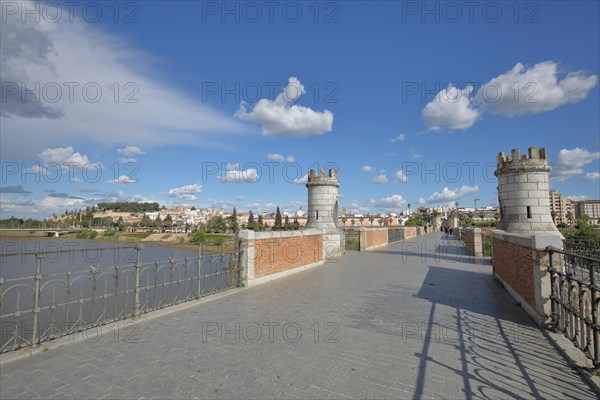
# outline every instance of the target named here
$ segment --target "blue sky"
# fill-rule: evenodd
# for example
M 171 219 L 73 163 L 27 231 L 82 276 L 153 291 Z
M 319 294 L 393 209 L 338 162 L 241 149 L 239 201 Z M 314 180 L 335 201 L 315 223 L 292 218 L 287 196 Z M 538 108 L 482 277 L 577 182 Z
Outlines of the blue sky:
M 310 167 L 333 166 L 339 169 L 341 204 L 357 212 L 398 212 L 410 205 L 448 206 L 456 201 L 465 206 L 497 204 L 493 171 L 497 152 L 546 146 L 553 169 L 551 186 L 568 197 L 600 199 L 599 2 L 481 2 L 470 9 L 461 2 L 335 2 L 230 2 L 157 1 L 109 3 L 83 2 L 71 9 L 61 3 L 2 1 L 2 114 L 0 119 L 2 168 L 1 216 L 40 217 L 105 201 L 156 201 L 167 206 L 183 204 L 239 210 L 272 211 L 276 205 L 292 211 L 306 204 L 306 188 L 301 184 Z

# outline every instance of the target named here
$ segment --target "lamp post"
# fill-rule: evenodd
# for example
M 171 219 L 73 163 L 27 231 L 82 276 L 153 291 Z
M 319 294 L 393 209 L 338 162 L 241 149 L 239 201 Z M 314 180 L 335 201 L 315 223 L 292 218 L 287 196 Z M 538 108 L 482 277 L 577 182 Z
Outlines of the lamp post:
M 475 210 L 477 210 L 477 201 L 481 200 L 479 198 L 475 198 L 474 201 L 475 206 Z
M 460 227 L 460 222 L 459 211 L 458 206 L 459 208 L 459 202 L 455 202 L 456 211 L 457 223 L 457 227 Z
M 408 214 L 410 217 L 411 211 L 411 204 L 409 203 L 407 204 L 408 210 Z

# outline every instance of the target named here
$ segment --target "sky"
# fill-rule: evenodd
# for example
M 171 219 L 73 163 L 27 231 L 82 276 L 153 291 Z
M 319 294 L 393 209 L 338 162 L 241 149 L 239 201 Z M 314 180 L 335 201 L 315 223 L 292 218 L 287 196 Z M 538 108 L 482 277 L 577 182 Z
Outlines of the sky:
M 0 102 L 1 217 L 39 218 L 110 201 L 151 201 L 170 207 L 175 205 L 273 212 L 277 205 L 290 212 L 307 206 L 306 176 L 310 167 L 339 170 L 340 206 L 357 213 L 400 212 L 410 206 L 475 206 L 497 205 L 495 155 L 518 147 L 523 155 L 530 146 L 547 148 L 552 188 L 574 199 L 600 199 L 600 64 L 600 7 L 598 1 L 464 2 L 378 1 L 236 2 L 207 1 L 41 2 L 2 0 L 1 5 Z

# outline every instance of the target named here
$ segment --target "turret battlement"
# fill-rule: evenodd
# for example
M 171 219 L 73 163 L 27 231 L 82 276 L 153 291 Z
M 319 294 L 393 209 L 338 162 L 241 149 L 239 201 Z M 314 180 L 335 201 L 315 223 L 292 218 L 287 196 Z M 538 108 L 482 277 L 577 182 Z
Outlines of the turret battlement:
M 497 157 L 497 168 L 493 175 L 498 176 L 498 195 L 500 210 L 500 220 L 497 225 L 498 229 L 516 233 L 549 232 L 557 230 L 551 217 L 549 203 L 549 174 L 551 169 L 547 161 L 546 148 L 529 147 L 528 154 L 521 156 L 517 148 L 513 149 L 510 156 L 500 151 Z
M 542 148 L 538 150 L 536 147 L 529 147 L 528 153 L 521 156 L 518 148 L 512 149 L 511 154 L 507 155 L 503 152 L 498 153 L 496 160 L 497 164 L 497 169 L 495 173 L 496 177 L 504 171 L 516 169 L 522 171 L 528 170 L 533 171 L 542 170 L 550 172 L 550 168 L 547 162 L 546 149 Z
M 308 187 L 311 186 L 319 185 L 334 186 L 339 187 L 338 172 L 334 169 L 329 169 L 326 175 L 324 168 L 321 168 L 318 176 L 314 169 L 310 169 L 306 186 Z

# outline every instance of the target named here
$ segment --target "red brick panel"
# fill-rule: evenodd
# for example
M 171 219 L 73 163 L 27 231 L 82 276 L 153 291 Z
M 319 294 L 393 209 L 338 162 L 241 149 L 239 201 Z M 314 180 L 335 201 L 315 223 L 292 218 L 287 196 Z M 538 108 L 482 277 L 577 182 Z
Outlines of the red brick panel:
M 474 231 L 469 229 L 465 231 L 465 235 L 463 240 L 465 244 L 469 249 L 471 254 L 475 254 L 475 248 L 474 250 L 475 244 L 475 238 Z
M 493 256 L 494 270 L 501 278 L 527 301 L 533 307 L 535 307 L 534 276 L 534 268 L 531 248 L 511 242 L 506 242 L 493 237 Z
M 377 246 L 384 245 L 388 243 L 388 233 L 386 228 L 381 230 L 368 230 L 365 235 L 366 239 L 366 249 L 372 248 Z
M 277 273 L 318 262 L 323 260 L 322 247 L 323 249 L 323 241 L 321 235 L 263 239 L 255 241 L 254 278 Z

